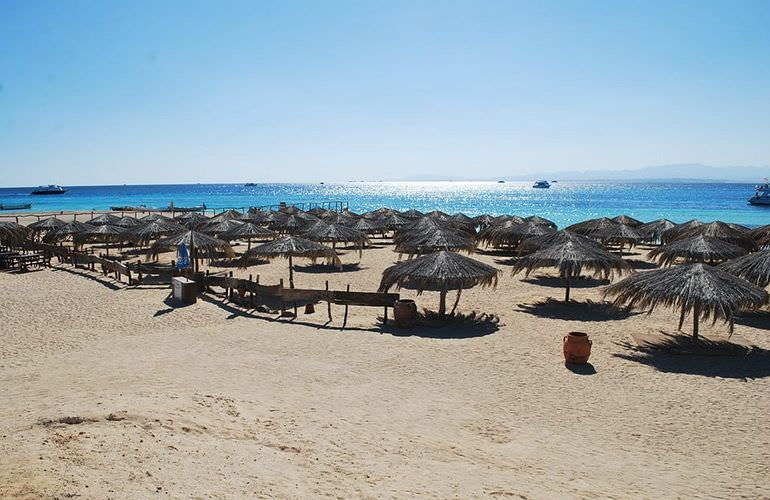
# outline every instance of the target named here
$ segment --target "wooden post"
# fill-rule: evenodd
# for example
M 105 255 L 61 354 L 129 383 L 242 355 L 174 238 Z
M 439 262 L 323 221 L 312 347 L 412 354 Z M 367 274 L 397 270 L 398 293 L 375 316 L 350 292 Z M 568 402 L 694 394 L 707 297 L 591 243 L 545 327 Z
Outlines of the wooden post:
M 228 281 L 227 296 L 228 300 L 232 301 L 233 295 L 233 289 L 229 286 L 230 284 Z M 233 277 L 233 273 L 231 270 L 229 273 L 229 277 L 231 278 Z
M 693 308 L 693 337 L 694 339 L 698 339 L 699 333 L 699 308 L 698 304 L 695 304 Z
M 281 294 L 280 293 L 281 300 L 280 298 L 281 304 L 281 312 L 282 314 L 285 310 L 285 305 L 283 297 L 283 293 L 282 293 L 284 285 L 284 280 L 282 277 L 279 282 L 280 286 Z
M 344 329 L 346 326 L 348 316 L 349 306 L 346 302 L 345 306 L 343 324 L 341 329 L 345 330 Z M 346 290 L 348 293 L 350 290 L 350 286 L 348 283 Z
M 327 307 L 328 321 L 332 323 L 331 305 L 331 301 L 327 293 Z M 325 288 L 328 293 L 329 290 L 329 283 L 327 279 L 325 283 Z
M 388 319 L 388 308 L 386 305 L 384 308 L 384 312 L 383 325 L 387 325 Z
M 137 260 L 137 265 L 136 263 L 138 275 L 138 282 L 141 283 L 143 278 L 142 275 L 141 264 L 141 260 Z
M 250 296 L 249 301 L 250 307 L 253 308 L 254 306 L 254 295 L 253 290 L 250 290 L 249 292 Z M 253 282 L 251 273 L 249 276 L 249 282 Z

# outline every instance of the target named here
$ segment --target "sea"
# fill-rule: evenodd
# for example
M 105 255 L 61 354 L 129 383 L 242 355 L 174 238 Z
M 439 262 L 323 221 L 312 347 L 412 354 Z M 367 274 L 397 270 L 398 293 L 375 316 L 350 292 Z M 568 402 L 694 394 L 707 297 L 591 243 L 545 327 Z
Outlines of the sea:
M 66 194 L 37 196 L 29 194 L 33 188 L 0 188 L 0 204 L 32 203 L 32 207 L 26 212 L 107 210 L 114 206 L 146 206 L 152 208 L 168 207 L 171 202 L 177 207 L 205 205 L 210 211 L 233 208 L 241 210 L 251 207 L 269 207 L 284 202 L 306 208 L 311 204 L 330 203 L 334 206 L 343 206 L 360 213 L 386 206 L 399 210 L 414 208 L 422 211 L 439 210 L 452 214 L 459 212 L 472 216 L 483 214 L 539 215 L 555 222 L 561 227 L 590 218 L 626 214 L 645 222 L 665 217 L 677 223 L 697 218 L 703 221 L 721 220 L 754 227 L 770 223 L 770 207 L 752 206 L 746 201 L 754 192 L 754 185 L 746 183 L 565 182 L 553 182 L 551 189 L 534 189 L 531 182 L 375 182 L 315 183 L 215 184 L 80 186 L 67 187 Z

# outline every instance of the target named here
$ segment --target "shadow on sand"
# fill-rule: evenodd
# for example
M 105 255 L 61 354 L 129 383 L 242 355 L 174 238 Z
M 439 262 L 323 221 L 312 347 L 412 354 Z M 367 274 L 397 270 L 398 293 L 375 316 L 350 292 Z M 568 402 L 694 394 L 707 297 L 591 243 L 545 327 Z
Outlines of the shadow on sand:
M 549 298 L 543 301 L 532 304 L 518 304 L 518 311 L 544 318 L 565 320 L 584 321 L 604 321 L 625 319 L 629 317 L 641 313 L 631 311 L 627 309 L 620 309 L 613 306 L 608 302 L 599 302 L 587 301 L 583 302 L 571 301 L 566 304 L 564 302 Z
M 701 338 L 696 340 L 687 335 L 672 335 L 660 331 L 663 340 L 659 341 L 652 347 L 642 347 L 626 342 L 615 343 L 626 349 L 626 353 L 612 354 L 616 357 L 650 366 L 662 372 L 739 379 L 763 378 L 770 376 L 770 351 L 758 347 L 739 344 L 726 340 L 718 340 Z
M 535 276 L 522 279 L 523 282 L 544 287 L 559 288 L 565 288 L 565 282 L 564 278 L 544 276 Z M 600 279 L 589 277 L 582 277 L 570 281 L 570 288 L 592 288 L 609 284 L 609 280 L 605 279 Z
M 764 330 L 770 330 L 770 311 L 757 311 L 752 313 L 745 313 L 735 317 L 734 322 L 738 324 Z
M 341 268 L 331 265 L 317 263 L 303 266 L 294 266 L 294 272 L 315 274 L 336 273 L 343 273 L 369 269 L 366 267 L 361 267 L 359 263 L 344 263 Z
M 591 363 L 579 364 L 575 364 L 566 362 L 565 367 L 572 372 L 579 375 L 593 375 L 597 373 L 596 369 Z
M 124 288 L 124 287 L 105 277 L 89 270 L 88 271 L 75 268 L 53 267 L 52 270 L 59 272 L 65 272 L 86 278 L 96 282 L 112 290 L 118 290 Z
M 182 309 L 190 306 L 192 304 L 182 304 L 173 299 L 172 295 L 170 293 L 163 301 L 164 304 L 169 307 L 162 309 L 160 309 L 153 314 L 153 317 L 158 317 L 172 312 L 177 309 Z

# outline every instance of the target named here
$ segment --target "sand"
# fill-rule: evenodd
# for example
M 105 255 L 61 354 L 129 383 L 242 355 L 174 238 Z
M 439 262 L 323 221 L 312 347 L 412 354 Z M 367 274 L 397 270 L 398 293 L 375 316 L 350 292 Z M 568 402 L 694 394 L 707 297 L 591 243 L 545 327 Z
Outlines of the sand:
M 0 497 L 56 498 L 247 497 L 309 498 L 506 497 L 517 498 L 768 497 L 770 479 L 770 357 L 646 355 L 633 350 L 631 333 L 674 331 L 677 315 L 664 309 L 649 316 L 612 311 L 600 305 L 566 306 L 547 302 L 547 297 L 564 297 L 557 280 L 511 277 L 505 256 L 476 255 L 505 270 L 497 289 L 464 291 L 459 310 L 498 314 L 501 323 L 446 328 L 382 329 L 376 319 L 382 309 L 352 308 L 348 328 L 341 332 L 342 307 L 333 305 L 334 322 L 325 326 L 325 305 L 293 322 L 277 321 L 274 315 L 246 316 L 217 296 L 187 307 L 175 307 L 166 301 L 168 289 L 162 286 L 131 287 L 68 266 L 0 277 Z M 364 251 L 361 263 L 344 272 L 324 273 L 298 262 L 297 286 L 318 287 L 328 279 L 333 287 L 374 292 L 382 271 L 398 257 L 387 246 Z M 563 365 L 561 338 L 572 329 L 588 332 L 593 340 L 592 370 L 572 372 Z M 759 314 L 737 322 L 736 333 L 749 342 L 768 350 L 769 316 Z M 286 277 L 286 260 L 235 271 L 236 275 L 258 274 L 264 284 Z M 573 288 L 576 301 L 600 301 L 599 286 Z M 423 307 L 436 309 L 438 294 L 402 292 Z M 725 325 L 702 326 L 705 334 L 726 335 Z M 342 262 L 356 263 L 358 253 L 346 250 Z

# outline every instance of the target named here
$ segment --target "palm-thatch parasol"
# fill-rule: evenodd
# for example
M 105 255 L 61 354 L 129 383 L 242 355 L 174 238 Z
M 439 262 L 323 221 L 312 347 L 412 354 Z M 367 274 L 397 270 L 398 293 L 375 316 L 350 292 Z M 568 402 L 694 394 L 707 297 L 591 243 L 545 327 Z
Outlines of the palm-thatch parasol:
M 748 251 L 752 251 L 756 249 L 756 244 L 749 233 L 744 229 L 739 229 L 740 226 L 731 225 L 720 221 L 717 221 L 705 224 L 702 224 L 684 231 L 680 232 L 673 237 L 668 239 L 668 242 L 675 241 L 701 235 L 707 237 L 715 238 L 743 248 Z
M 444 316 L 446 308 L 446 295 L 449 290 L 458 290 L 457 300 L 450 314 L 454 313 L 462 289 L 468 289 L 478 285 L 485 286 L 496 286 L 499 273 L 498 269 L 476 260 L 448 251 L 438 251 L 412 260 L 401 262 L 387 268 L 383 273 L 379 290 L 385 292 L 394 285 L 400 288 L 415 289 L 419 294 L 426 290 L 440 292 L 439 316 Z
M 665 266 L 674 265 L 679 258 L 685 263 L 698 262 L 704 262 L 712 264 L 741 256 L 747 253 L 745 249 L 716 238 L 701 235 L 676 241 L 654 249 L 649 252 L 649 256 L 654 259 L 658 259 L 659 264 Z
M 156 222 L 173 223 L 176 221 L 172 218 L 158 213 L 152 213 L 139 219 L 143 222 Z
M 590 236 L 594 232 L 612 227 L 618 224 L 617 222 L 605 217 L 600 217 L 602 218 L 592 219 L 577 223 L 567 227 L 566 230 L 579 234 Z
M 88 224 L 76 221 L 70 221 L 55 230 L 48 232 L 44 238 L 44 241 L 51 242 L 56 241 L 60 242 L 71 238 L 74 240 L 75 235 L 94 229 L 95 227 Z
M 109 213 L 105 213 L 90 219 L 87 223 L 95 226 L 104 225 L 113 225 L 120 220 L 120 217 L 114 215 Z
M 698 338 L 699 319 L 722 319 L 730 324 L 730 332 L 733 332 L 733 316 L 740 310 L 758 308 L 769 300 L 767 292 L 718 268 L 700 263 L 697 263 L 638 273 L 605 288 L 603 294 L 607 297 L 614 297 L 614 305 L 619 306 L 627 305 L 652 311 L 658 304 L 681 310 L 678 330 L 681 330 L 687 312 L 692 311 L 693 321 L 693 337 Z
M 245 222 L 228 232 L 220 234 L 220 238 L 229 241 L 236 239 L 247 239 L 247 250 L 251 249 L 251 243 L 253 239 L 275 238 L 276 233 L 270 230 L 250 222 Z
M 770 244 L 770 224 L 761 226 L 750 231 L 750 235 L 756 242 L 758 247 L 761 248 L 769 244 Z
M 361 215 L 350 210 L 349 208 L 346 208 L 342 210 L 342 214 L 348 217 L 358 219 L 362 217 Z
M 268 226 L 274 231 L 292 234 L 299 233 L 309 225 L 308 221 L 295 215 L 289 215 L 282 218 L 279 217 Z
M 599 247 L 597 242 L 585 236 L 565 230 L 548 233 L 543 235 L 525 239 L 519 244 L 518 253 L 522 255 L 534 252 L 552 246 L 562 244 L 569 241 L 577 241 L 591 246 Z
M 175 223 L 158 220 L 159 221 L 154 221 L 129 229 L 126 233 L 129 237 L 135 241 L 142 242 L 148 242 L 150 240 L 178 233 L 182 233 L 187 230 L 185 227 Z
M 484 214 L 473 217 L 473 220 L 476 226 L 483 229 L 489 226 L 494 222 L 495 218 L 488 214 Z
M 645 240 L 656 242 L 660 242 L 662 233 L 676 226 L 676 223 L 664 218 L 647 223 L 638 228 L 645 235 Z
M 553 222 L 545 218 L 536 215 L 532 215 L 524 218 L 524 222 L 529 222 L 534 224 L 545 225 L 557 230 L 557 225 Z
M 395 250 L 401 254 L 408 254 L 412 255 L 417 254 L 429 253 L 441 250 L 461 251 L 474 252 L 476 248 L 475 240 L 456 228 L 443 226 L 421 233 L 410 232 L 407 238 L 401 238 L 396 244 Z
M 175 218 L 174 221 L 179 224 L 189 229 L 195 229 L 203 226 L 210 223 L 215 225 L 217 222 L 206 216 L 195 212 L 189 212 L 184 214 L 184 217 L 180 216 Z M 222 222 L 229 220 L 241 220 L 239 219 L 226 219 Z
M 308 213 L 314 215 L 318 217 L 324 218 L 325 215 L 331 212 L 330 210 L 320 207 L 321 206 L 317 206 L 310 209 L 305 213 Z
M 452 214 L 451 219 L 459 223 L 464 224 L 476 225 L 476 223 L 473 218 L 472 218 L 468 216 L 463 213 L 457 213 L 453 215 Z
M 490 230 L 485 232 L 485 240 L 495 247 L 512 246 L 516 246 L 524 239 L 541 236 L 557 231 L 549 225 L 532 222 L 526 222 L 519 224 L 515 224 L 506 222 L 499 227 L 494 225 Z
M 295 236 L 287 236 L 259 245 L 244 253 L 240 260 L 240 266 L 243 268 L 247 267 L 250 257 L 260 257 L 270 259 L 279 257 L 288 258 L 289 262 L 289 279 L 290 287 L 294 289 L 293 276 L 293 257 L 301 257 L 315 260 L 319 258 L 324 258 L 329 262 L 341 267 L 341 263 L 334 249 L 328 247 L 319 243 Z
M 26 227 L 30 230 L 35 233 L 49 232 L 57 229 L 66 224 L 65 222 L 55 217 L 49 217 L 30 224 Z
M 592 232 L 591 237 L 599 240 L 606 244 L 620 244 L 620 252 L 622 255 L 623 247 L 627 242 L 631 247 L 645 238 L 645 234 L 633 227 L 624 223 L 619 223 L 614 226 Z
M 117 227 L 122 227 L 120 228 L 128 229 L 142 225 L 141 221 L 135 218 L 127 216 L 125 216 L 118 219 L 113 225 Z
M 212 259 L 216 254 L 216 252 L 223 252 L 227 257 L 232 257 L 236 254 L 227 242 L 212 237 L 202 233 L 190 230 L 155 242 L 148 251 L 148 255 L 157 255 L 161 250 L 177 249 L 183 242 L 188 249 L 190 257 L 194 263 L 194 270 L 196 273 L 199 269 L 198 258 L 205 258 Z
M 245 223 L 241 221 L 233 218 L 229 218 L 218 221 L 211 221 L 200 228 L 199 231 L 211 235 L 218 235 L 223 233 L 227 233 L 236 229 Z
M 374 220 L 384 228 L 391 230 L 396 230 L 408 226 L 414 222 L 412 219 L 394 213 L 389 215 L 383 216 Z
M 366 234 L 380 233 L 384 231 L 385 227 L 381 222 L 375 219 L 366 219 L 362 218 L 357 220 L 355 224 L 351 226 L 354 229 Z
M 332 223 L 330 224 L 323 221 L 319 221 L 308 228 L 302 233 L 303 237 L 312 241 L 332 243 L 332 248 L 335 248 L 337 243 L 352 243 L 359 249 L 369 244 L 369 240 L 364 233 L 355 229 L 339 224 Z
M 213 222 L 219 222 L 230 219 L 240 219 L 243 215 L 242 213 L 236 210 L 232 210 L 223 211 L 223 212 L 214 216 L 209 219 Z
M 29 231 L 27 227 L 21 225 L 15 222 L 0 222 L 0 243 L 12 246 L 19 246 L 27 239 Z
M 770 250 L 763 250 L 758 252 L 737 258 L 723 263 L 718 266 L 721 269 L 734 275 L 742 278 L 760 287 L 764 288 L 770 285 Z
M 401 216 L 408 219 L 418 219 L 424 216 L 425 215 L 421 212 L 415 209 L 410 209 L 400 213 Z
M 697 219 L 693 219 L 686 222 L 675 226 L 665 231 L 661 235 L 661 242 L 666 243 L 673 241 L 678 238 L 679 234 L 690 230 L 704 224 L 704 223 Z
M 639 228 L 644 225 L 644 223 L 634 218 L 627 215 L 620 215 L 610 219 L 620 224 L 624 224 L 630 226 L 634 228 Z
M 606 251 L 594 244 L 588 243 L 580 239 L 563 236 L 565 240 L 561 243 L 547 247 L 520 258 L 513 267 L 512 271 L 513 275 L 525 271 L 527 277 L 534 270 L 546 267 L 553 267 L 559 269 L 559 276 L 565 280 L 565 302 L 569 302 L 570 288 L 570 280 L 579 277 L 584 270 L 591 272 L 597 277 L 610 278 L 614 271 L 621 272 L 630 271 L 630 266 L 619 257 Z
M 124 241 L 127 237 L 125 229 L 113 225 L 103 224 L 73 235 L 73 240 L 78 246 L 88 242 L 99 242 L 106 243 L 106 252 L 109 256 L 109 243 L 112 242 Z

